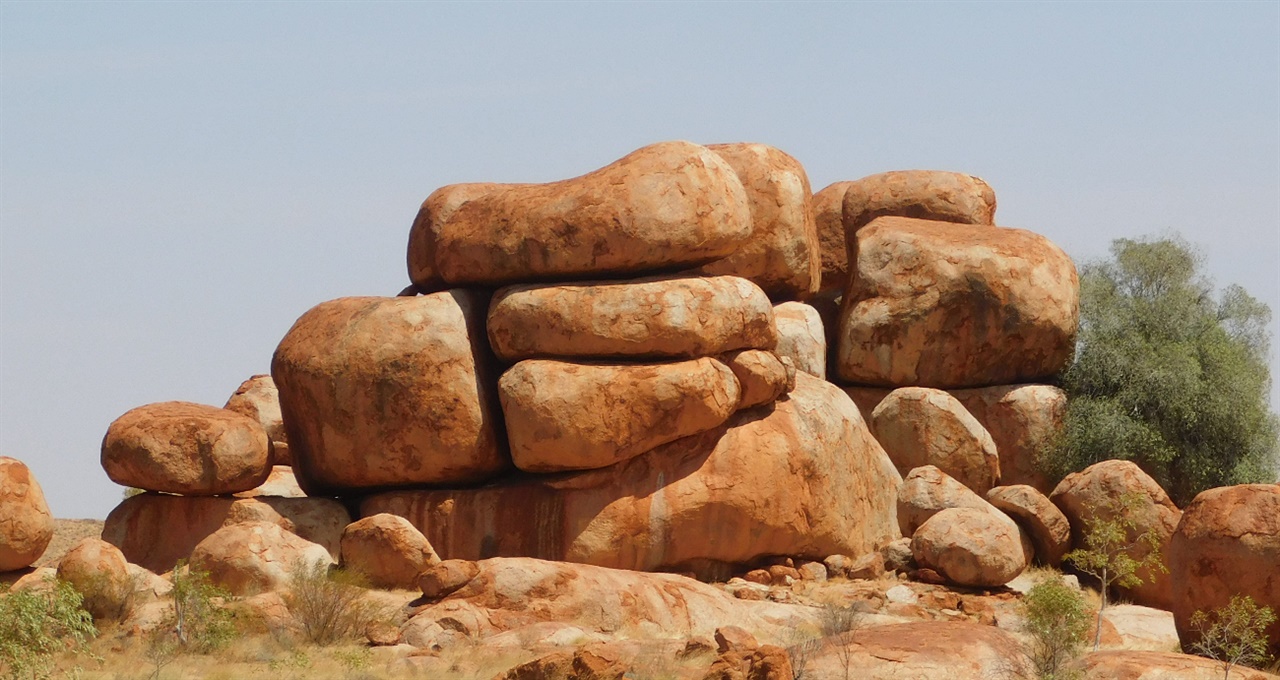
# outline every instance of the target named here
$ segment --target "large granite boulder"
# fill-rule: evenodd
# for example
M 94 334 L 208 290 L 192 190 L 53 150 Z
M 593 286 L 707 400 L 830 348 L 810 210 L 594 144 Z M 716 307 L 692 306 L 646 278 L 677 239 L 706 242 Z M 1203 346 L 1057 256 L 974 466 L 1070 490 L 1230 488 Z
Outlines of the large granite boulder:
M 880 217 L 890 216 L 975 225 L 993 225 L 996 208 L 996 198 L 993 189 L 980 178 L 962 173 L 925 170 L 889 171 L 868 176 L 846 185 L 842 201 L 842 216 L 846 237 L 851 239 L 859 229 Z
M 390 512 L 410 519 L 444 558 L 479 559 L 496 556 L 526 556 L 635 570 L 688 569 L 699 571 L 746 563 L 765 555 L 792 555 L 820 559 L 832 554 L 863 555 L 898 537 L 894 506 L 901 477 L 867 430 L 852 402 L 836 386 L 798 372 L 795 391 L 771 405 L 739 411 L 720 427 L 661 446 L 643 455 L 604 469 L 556 476 L 519 478 L 473 489 L 402 491 L 373 495 L 362 502 L 361 515 Z
M 84 538 L 62 557 L 57 566 L 57 578 L 70 584 L 83 596 L 83 605 L 96 621 L 120 621 L 128 615 L 134 590 L 134 583 L 125 556 L 114 546 L 97 538 Z
M 996 508 L 970 489 L 933 465 L 925 465 L 911 470 L 904 478 L 898 492 L 897 507 L 899 527 L 904 537 L 910 538 L 923 523 L 942 510 L 950 508 L 970 508 L 986 511 L 1002 516 Z
M 274 465 L 288 465 L 292 462 L 289 453 L 287 437 L 280 408 L 278 391 L 270 375 L 255 375 L 243 382 L 225 404 L 224 408 L 253 418 L 261 424 L 269 439 L 272 451 L 272 460 Z
M 742 277 L 720 276 L 707 278 L 689 277 L 660 277 L 621 282 L 591 282 L 576 284 L 516 285 L 501 289 L 494 297 L 489 310 L 487 326 L 489 340 L 498 358 L 508 362 L 537 357 L 584 358 L 697 358 L 745 348 L 772 349 L 778 342 L 771 302 L 760 288 Z
M 979 587 L 1001 586 L 1016 578 L 1028 565 L 1017 526 L 989 511 L 970 508 L 948 508 L 937 513 L 922 524 L 913 535 L 911 545 L 913 557 L 921 568 L 932 569 L 949 582 L 960 586 Z
M 747 193 L 733 168 L 716 152 L 688 142 L 674 141 L 646 146 L 609 165 L 577 178 L 545 184 L 452 185 L 436 191 L 424 203 L 411 230 L 408 257 L 410 278 L 421 291 L 440 290 L 445 284 L 493 286 L 521 282 L 626 276 L 698 265 L 729 256 L 750 241 L 753 225 Z
M 235 595 L 242 596 L 287 589 L 293 576 L 301 570 L 312 569 L 319 565 L 325 568 L 333 562 L 330 554 L 324 547 L 308 541 L 274 523 L 264 522 L 243 522 L 225 526 L 204 539 L 192 551 L 191 564 L 209 573 L 210 581 Z
M 462 484 L 480 482 L 509 468 L 495 388 L 496 381 L 482 323 L 488 302 L 481 294 L 457 290 L 420 296 L 388 298 L 366 297 L 344 298 L 319 304 L 301 317 L 281 341 L 272 360 L 272 374 L 276 382 L 298 482 L 311 496 L 415 484 Z
M 1028 485 L 1012 485 L 993 488 L 986 493 L 986 500 L 1012 518 L 1029 534 L 1035 547 L 1035 553 L 1040 563 L 1056 568 L 1061 565 L 1063 558 L 1071 546 L 1071 527 L 1067 518 L 1045 495 Z
M 1007 485 L 1028 485 L 1045 494 L 1053 490 L 1048 478 L 1041 470 L 1038 461 L 1041 448 L 1060 427 L 1066 414 L 1067 396 L 1060 388 L 1049 385 L 1023 384 L 956 390 L 950 392 L 990 434 L 999 456 L 1001 483 Z
M 1249 596 L 1259 607 L 1267 606 L 1280 613 L 1280 484 L 1249 484 L 1210 489 L 1199 494 L 1185 510 L 1168 547 L 1170 572 L 1167 578 L 1172 587 L 1172 610 L 1184 648 L 1199 638 L 1199 633 L 1189 622 L 1198 609 L 1209 613 L 1228 604 L 1233 596 Z M 1267 628 L 1271 654 L 1280 657 L 1280 621 Z
M 0 456 L 0 537 L 0 572 L 23 569 L 35 563 L 44 552 L 52 539 L 55 525 L 41 488 L 27 466 L 14 458 Z
M 793 301 L 779 304 L 774 307 L 774 315 L 778 336 L 776 351 L 778 355 L 790 358 L 798 369 L 816 377 L 825 379 L 827 374 L 827 341 L 822 319 L 818 311 L 811 305 Z
M 424 536 L 404 518 L 388 514 L 378 514 L 358 520 L 347 526 L 342 535 L 342 561 L 344 568 L 363 574 L 374 587 L 413 589 L 422 571 L 439 563 L 440 559 Z
M 883 216 L 856 232 L 857 254 L 840 315 L 836 364 L 838 376 L 849 383 L 893 387 L 909 385 L 949 389 L 1036 381 L 1058 374 L 1072 357 L 1078 320 L 1078 277 L 1069 256 L 1042 236 L 1023 230 Z
M 155 491 L 188 495 L 215 495 L 246 491 L 262 484 L 270 473 L 270 446 L 266 433 L 256 419 L 228 410 L 194 403 L 174 401 L 151 404 L 132 409 L 111 423 L 101 446 L 101 463 L 109 478 L 118 484 Z
M 959 402 L 945 391 L 919 387 L 906 387 L 894 390 L 881 400 L 872 413 L 870 424 L 873 433 L 903 475 L 922 465 L 933 465 L 981 495 L 1000 482 L 999 456 L 991 436 Z
M 1065 515 L 1071 526 L 1073 548 L 1087 548 L 1085 538 L 1089 522 L 1095 518 L 1109 520 L 1117 517 L 1125 497 L 1132 496 L 1138 504 L 1126 515 L 1137 527 L 1129 532 L 1128 541 L 1135 544 L 1127 553 L 1135 560 L 1141 560 L 1151 553 L 1152 547 L 1148 543 L 1136 541 L 1137 534 L 1150 530 L 1156 535 L 1161 564 L 1167 569 L 1169 562 L 1167 550 L 1170 539 L 1182 515 L 1161 487 L 1135 464 L 1129 461 L 1109 460 L 1092 465 L 1080 472 L 1070 474 L 1060 482 L 1050 495 L 1050 499 Z M 1120 589 L 1133 603 L 1168 610 L 1173 606 L 1172 579 L 1162 569 L 1143 569 L 1136 573 L 1143 583 L 1133 589 Z
M 1034 672 L 1017 638 L 993 626 L 964 621 L 916 621 L 863 627 L 824 640 L 806 667 L 808 677 L 820 680 L 974 680 L 993 678 L 1032 678 Z

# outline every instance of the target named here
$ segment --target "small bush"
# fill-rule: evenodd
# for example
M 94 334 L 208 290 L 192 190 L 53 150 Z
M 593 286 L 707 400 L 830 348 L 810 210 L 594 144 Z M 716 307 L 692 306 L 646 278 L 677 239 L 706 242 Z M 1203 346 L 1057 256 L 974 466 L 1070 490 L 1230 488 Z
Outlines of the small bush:
M 1228 605 L 1207 613 L 1201 610 L 1195 612 L 1190 620 L 1190 626 L 1200 636 L 1190 647 L 1189 651 L 1218 661 L 1223 664 L 1224 678 L 1228 678 L 1232 668 L 1237 665 L 1260 667 L 1270 660 L 1265 629 L 1276 620 L 1276 614 L 1268 607 L 1258 607 L 1250 596 L 1233 596 Z
M 1042 580 L 1033 586 L 1022 601 L 1023 614 L 1026 620 L 1026 631 L 1031 639 L 1028 652 L 1038 678 L 1042 680 L 1066 680 L 1079 677 L 1078 672 L 1067 671 L 1067 665 L 1077 657 L 1087 638 L 1090 618 L 1083 595 L 1063 582 L 1060 578 L 1053 576 Z
M 180 560 L 173 571 L 173 609 L 151 637 L 145 655 L 154 664 L 151 678 L 158 680 L 164 667 L 183 653 L 209 654 L 224 648 L 237 634 L 231 613 L 219 605 L 230 597 L 226 591 L 212 584 L 207 572 L 191 566 Z
M 45 590 L 23 590 L 0 595 L 0 670 L 4 670 L 6 678 L 48 678 L 53 670 L 55 653 L 68 650 L 81 651 L 87 640 L 97 634 L 90 615 L 82 606 L 82 596 L 66 581 L 55 581 Z
M 369 623 L 386 615 L 380 606 L 364 598 L 368 583 L 358 574 L 338 569 L 330 570 L 327 564 L 317 563 L 295 566 L 289 591 L 284 598 L 304 637 L 311 643 L 324 646 L 358 637 Z

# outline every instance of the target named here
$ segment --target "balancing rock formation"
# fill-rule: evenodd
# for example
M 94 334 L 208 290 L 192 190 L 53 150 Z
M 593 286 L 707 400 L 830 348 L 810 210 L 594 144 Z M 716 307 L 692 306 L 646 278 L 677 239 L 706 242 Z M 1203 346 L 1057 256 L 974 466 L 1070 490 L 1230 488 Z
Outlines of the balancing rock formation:
M 1075 266 L 1057 247 L 1031 232 L 994 226 L 995 196 L 989 184 L 966 174 L 926 171 L 893 172 L 835 184 L 814 196 L 801 163 L 774 147 L 745 143 L 704 146 L 678 141 L 649 145 L 584 176 L 546 184 L 455 183 L 428 195 L 409 231 L 407 262 L 411 286 L 395 297 L 350 297 L 322 302 L 301 316 L 278 345 L 268 375 L 247 380 L 223 408 L 160 403 L 132 410 L 111 426 L 102 461 L 114 480 L 150 491 L 121 503 L 103 533 L 132 562 L 160 571 L 193 554 L 228 568 L 223 580 L 246 592 L 281 583 L 283 558 L 233 566 L 236 545 L 252 543 L 271 555 L 299 553 L 378 571 L 380 583 L 404 585 L 471 560 L 534 558 L 624 569 L 682 571 L 712 578 L 787 557 L 814 573 L 824 559 L 861 564 L 892 544 L 900 563 L 911 549 L 944 579 L 970 585 L 997 586 L 1016 576 L 1033 554 L 1032 529 L 1046 561 L 1058 559 L 1033 516 L 1018 508 L 1019 524 L 982 498 L 1005 483 L 1047 485 L 1027 462 L 1061 418 L 1060 392 L 1044 384 L 1071 356 L 1078 314 Z M 802 571 L 771 562 L 770 579 L 799 577 Z M 899 498 L 904 475 L 921 487 Z

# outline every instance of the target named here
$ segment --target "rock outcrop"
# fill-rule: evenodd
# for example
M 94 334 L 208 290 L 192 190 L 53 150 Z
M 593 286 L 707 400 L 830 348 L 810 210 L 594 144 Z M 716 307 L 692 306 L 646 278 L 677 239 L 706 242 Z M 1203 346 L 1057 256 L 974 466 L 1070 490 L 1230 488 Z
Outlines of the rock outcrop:
M 910 538 L 925 521 L 942 510 L 949 508 L 971 508 L 996 513 L 997 509 L 980 496 L 933 465 L 925 465 L 911 470 L 904 478 L 898 493 L 897 503 L 898 525 L 904 537 Z
M 26 465 L 14 458 L 0 456 L 0 572 L 22 569 L 34 564 L 44 552 L 52 539 L 54 531 L 54 522 L 40 486 Z
M 820 649 L 807 668 L 812 677 L 822 680 L 842 680 L 847 677 L 863 680 L 894 680 L 900 678 L 916 680 L 948 680 L 1008 677 L 1034 677 L 1034 673 L 1016 638 L 993 626 L 954 621 L 919 621 L 861 628 L 829 639 Z
M 1081 668 L 1087 679 L 1112 680 L 1220 680 L 1224 677 L 1223 663 L 1198 656 L 1165 651 L 1126 651 L 1095 651 L 1084 657 Z M 1235 680 L 1279 680 L 1280 676 L 1240 666 L 1234 666 L 1229 677 Z
M 827 357 L 827 341 L 822 318 L 816 309 L 810 305 L 798 302 L 784 302 L 774 307 L 774 316 L 778 338 L 775 351 L 780 356 L 791 358 L 797 369 L 822 379 L 826 379 Z
M 1034 543 L 1036 556 L 1040 563 L 1057 568 L 1061 565 L 1063 558 L 1071 548 L 1071 526 L 1066 516 L 1045 496 L 1029 485 L 1014 485 L 992 488 L 986 495 L 986 500 L 1012 518 L 1028 533 Z
M 941 390 L 917 387 L 906 387 L 893 390 L 875 407 L 870 422 L 872 432 L 903 475 L 922 465 L 933 465 L 981 495 L 1000 482 L 999 456 L 991 436 L 955 398 Z
M 278 391 L 270 375 L 253 375 L 242 383 L 236 391 L 228 400 L 224 408 L 253 418 L 261 424 L 271 444 L 273 465 L 291 465 L 287 438 L 279 403 Z
M 937 513 L 922 524 L 913 535 L 911 544 L 913 556 L 920 567 L 934 570 L 949 582 L 962 586 L 989 587 L 1004 585 L 1019 575 L 1027 567 L 1026 560 L 1017 526 L 986 510 L 967 508 L 948 508 Z

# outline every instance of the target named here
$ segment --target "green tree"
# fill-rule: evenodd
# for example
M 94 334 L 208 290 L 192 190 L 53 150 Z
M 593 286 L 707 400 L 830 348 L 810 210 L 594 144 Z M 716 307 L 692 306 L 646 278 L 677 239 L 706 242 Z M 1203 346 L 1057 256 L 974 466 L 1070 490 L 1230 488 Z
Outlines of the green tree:
M 1029 590 L 1022 603 L 1026 631 L 1030 639 L 1028 651 L 1038 677 L 1042 680 L 1069 680 L 1080 677 L 1081 673 L 1068 670 L 1068 664 L 1078 656 L 1088 633 L 1089 617 L 1083 595 L 1055 575 L 1040 581 Z
M 13 680 L 47 678 L 53 671 L 55 653 L 68 650 L 80 651 L 87 640 L 97 634 L 90 615 L 82 606 L 82 596 L 66 581 L 48 583 L 48 589 L 27 589 L 0 595 L 0 670 L 4 671 L 5 677 Z
M 1199 638 L 1189 646 L 1191 652 L 1217 660 L 1223 664 L 1224 680 L 1228 678 L 1232 668 L 1237 665 L 1259 666 L 1270 660 L 1265 629 L 1277 619 L 1270 607 L 1258 607 L 1250 596 L 1233 596 L 1228 605 L 1214 610 L 1208 614 L 1203 611 L 1196 611 L 1190 620 L 1190 625 Z
M 1270 377 L 1267 363 L 1270 310 L 1239 286 L 1230 286 L 1216 295 L 1212 283 L 1200 273 L 1201 255 L 1183 239 L 1114 240 L 1111 260 L 1081 266 L 1081 321 L 1075 360 L 1061 379 L 1069 400 L 1063 429 L 1042 458 L 1047 472 L 1056 479 L 1106 459 L 1131 459 L 1154 477 L 1180 506 L 1204 489 L 1231 484 L 1272 481 L 1276 473 L 1279 427 L 1269 404 Z

